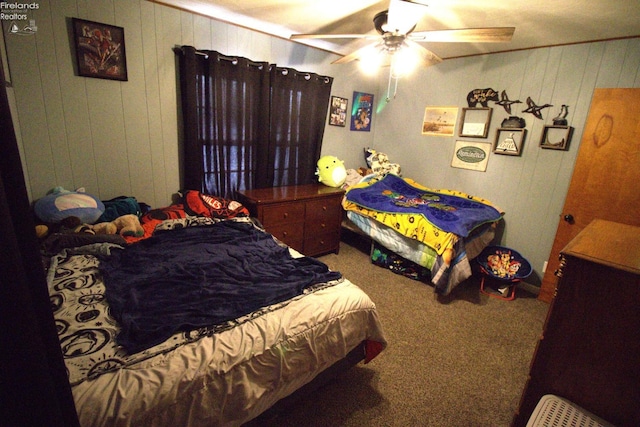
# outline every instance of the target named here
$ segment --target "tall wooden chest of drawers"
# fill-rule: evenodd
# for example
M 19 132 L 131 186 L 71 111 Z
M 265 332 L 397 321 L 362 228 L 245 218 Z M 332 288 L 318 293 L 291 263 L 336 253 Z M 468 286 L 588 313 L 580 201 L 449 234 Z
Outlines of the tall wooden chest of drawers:
M 580 232 L 561 252 L 558 286 L 550 307 L 542 336 L 539 341 L 530 369 L 529 378 L 522 396 L 519 409 L 514 419 L 513 427 L 525 426 L 536 405 L 543 395 L 552 394 L 564 398 L 616 426 L 640 426 L 640 227 L 596 219 Z
M 291 247 L 308 256 L 316 256 L 331 252 L 338 253 L 339 249 L 342 214 L 341 200 L 344 194 L 343 189 L 328 187 L 321 184 L 308 184 L 310 185 L 275 187 L 271 188 L 247 190 L 237 193 L 237 200 L 249 209 L 252 215 L 258 219 L 267 231 Z

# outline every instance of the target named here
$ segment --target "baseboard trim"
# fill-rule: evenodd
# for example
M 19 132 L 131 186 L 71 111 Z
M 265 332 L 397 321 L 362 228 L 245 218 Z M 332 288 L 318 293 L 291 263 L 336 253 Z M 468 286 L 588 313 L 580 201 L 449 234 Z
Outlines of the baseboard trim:
M 540 291 L 540 287 L 522 281 L 518 282 L 517 287 L 535 295 L 539 295 Z

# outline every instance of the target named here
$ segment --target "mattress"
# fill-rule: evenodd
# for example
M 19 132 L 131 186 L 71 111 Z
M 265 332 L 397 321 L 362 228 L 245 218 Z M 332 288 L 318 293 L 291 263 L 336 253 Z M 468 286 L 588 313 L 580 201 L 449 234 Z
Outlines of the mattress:
M 488 224 L 473 231 L 468 237 L 459 239 L 454 247 L 455 255 L 449 264 L 443 262 L 442 257 L 427 245 L 417 240 L 409 238 L 370 217 L 364 216 L 352 211 L 347 211 L 347 218 L 360 230 L 372 239 L 398 255 L 430 270 L 432 283 L 439 294 L 447 295 L 459 284 L 472 275 L 472 269 L 469 261 L 475 258 L 486 247 L 491 243 L 495 236 L 495 225 Z

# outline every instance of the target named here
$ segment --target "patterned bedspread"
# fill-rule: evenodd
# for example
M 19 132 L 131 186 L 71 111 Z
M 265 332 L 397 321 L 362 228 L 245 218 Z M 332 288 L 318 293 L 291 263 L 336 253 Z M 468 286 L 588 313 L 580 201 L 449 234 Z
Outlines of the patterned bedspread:
M 141 351 L 128 353 L 115 339 L 122 331 L 120 323 L 115 320 L 112 310 L 107 303 L 105 283 L 100 270 L 100 259 L 108 259 L 114 253 L 122 253 L 122 247 L 108 242 L 70 249 L 66 249 L 52 258 L 48 281 L 51 302 L 71 385 L 76 385 L 88 379 L 95 378 L 106 372 L 111 372 L 172 350 L 177 347 L 221 331 L 227 330 L 263 314 L 277 309 L 305 295 L 341 282 L 340 274 L 319 274 L 314 282 L 301 286 L 297 283 L 300 290 L 293 299 L 278 298 L 268 299 L 269 303 L 255 310 L 245 311 L 240 315 L 218 322 L 186 328 L 168 334 L 168 339 Z M 165 229 L 198 227 L 211 230 L 212 225 L 221 221 L 208 218 L 189 217 L 162 223 Z M 244 228 L 253 226 L 249 218 L 238 218 L 230 221 Z M 241 256 L 238 251 L 234 260 L 217 259 L 223 267 L 231 262 L 238 262 Z M 139 301 L 144 306 L 149 300 L 147 295 Z M 121 310 L 120 315 L 126 317 L 133 314 Z M 274 274 L 271 270 L 256 274 Z M 251 259 L 251 253 L 246 253 L 247 260 Z M 199 246 L 197 250 L 202 251 L 203 247 Z M 164 234 L 170 235 L 173 231 Z M 154 292 L 159 292 L 157 287 Z
M 480 250 L 487 245 L 494 234 L 484 232 L 501 219 L 504 214 L 487 200 L 458 191 L 429 189 L 408 178 L 401 178 L 390 174 L 383 177 L 364 180 L 350 188 L 343 199 L 343 207 L 354 224 L 372 238 L 394 252 L 431 270 L 431 280 L 438 294 L 447 295 L 462 281 L 472 275 L 467 255 L 467 247 L 470 241 L 481 243 Z M 472 250 L 471 254 L 475 256 L 479 251 Z M 483 239 L 475 238 L 481 234 Z
M 431 190 L 412 180 L 389 174 L 380 179 L 375 179 L 358 184 L 347 191 L 343 203 L 344 208 L 375 219 L 394 229 L 405 236 L 418 240 L 432 248 L 440 255 L 454 246 L 459 237 L 465 237 L 476 228 L 484 224 L 499 221 L 503 215 L 486 200 L 460 192 L 448 190 Z

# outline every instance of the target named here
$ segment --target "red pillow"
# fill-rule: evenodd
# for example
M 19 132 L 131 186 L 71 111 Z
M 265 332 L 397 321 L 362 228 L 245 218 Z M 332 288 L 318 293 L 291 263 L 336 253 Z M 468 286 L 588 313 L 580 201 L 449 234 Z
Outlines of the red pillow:
M 144 231 L 144 235 L 140 237 L 132 236 L 125 236 L 126 243 L 131 243 L 151 237 L 154 231 L 156 226 L 166 220 L 184 218 L 186 217 L 186 213 L 182 204 L 175 204 L 162 208 L 152 209 L 141 217 L 140 220 L 141 225 Z
M 249 211 L 239 202 L 215 196 L 204 194 L 198 191 L 192 190 L 187 190 L 184 196 L 184 203 L 185 211 L 189 214 L 221 219 L 226 219 L 241 216 L 250 216 Z

